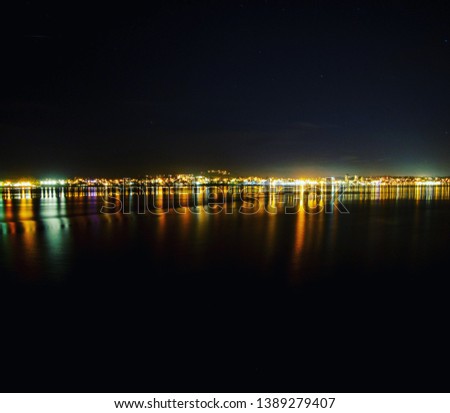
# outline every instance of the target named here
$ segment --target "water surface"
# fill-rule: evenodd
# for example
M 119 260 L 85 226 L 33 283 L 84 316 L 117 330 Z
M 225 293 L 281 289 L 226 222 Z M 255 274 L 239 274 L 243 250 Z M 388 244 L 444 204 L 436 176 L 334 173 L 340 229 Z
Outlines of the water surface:
M 168 195 L 162 190 L 154 190 L 155 207 L 176 206 L 167 213 L 138 213 L 138 199 L 142 210 L 144 197 L 129 193 L 122 201 L 127 213 L 101 214 L 105 192 L 93 188 L 82 190 L 4 191 L 0 198 L 0 268 L 3 302 L 6 372 L 2 388 L 26 391 L 81 390 L 116 391 L 199 390 L 278 390 L 413 391 L 448 389 L 448 382 L 437 380 L 437 372 L 449 362 L 445 336 L 448 311 L 448 240 L 450 217 L 449 187 L 388 187 L 366 189 L 344 194 L 341 199 L 350 214 L 299 211 L 287 215 L 283 208 L 293 205 L 297 192 L 265 193 L 259 188 L 249 190 L 261 209 L 251 214 L 237 213 L 243 203 L 239 197 L 229 199 L 227 211 L 206 207 L 216 189 L 179 189 Z M 319 211 L 325 200 L 320 200 L 314 211 Z M 116 194 L 109 191 L 109 202 Z

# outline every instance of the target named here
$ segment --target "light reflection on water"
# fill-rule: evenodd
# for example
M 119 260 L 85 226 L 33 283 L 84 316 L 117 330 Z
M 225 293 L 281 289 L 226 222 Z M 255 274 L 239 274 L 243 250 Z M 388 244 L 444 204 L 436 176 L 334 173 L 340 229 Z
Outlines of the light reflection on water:
M 250 383 L 264 384 L 291 383 L 292 391 L 313 382 L 320 384 L 328 376 L 340 383 L 343 371 L 351 371 L 353 389 L 387 382 L 391 385 L 381 389 L 391 391 L 406 380 L 406 391 L 424 391 L 415 383 L 428 383 L 449 352 L 445 334 L 448 310 L 447 262 L 450 227 L 450 199 L 448 188 L 411 188 L 384 188 L 344 194 L 342 201 L 351 214 L 306 214 L 305 202 L 313 209 L 324 205 L 324 199 L 300 197 L 299 213 L 283 214 L 285 206 L 293 205 L 297 193 L 264 193 L 258 188 L 250 189 L 262 207 L 256 214 L 244 215 L 237 212 L 244 202 L 233 196 L 230 213 L 208 214 L 202 206 L 213 191 L 200 188 L 199 194 L 187 188 L 168 197 L 180 207 L 165 214 L 137 214 L 138 196 L 127 194 L 131 214 L 100 214 L 103 192 L 87 191 L 4 192 L 0 198 L 0 287 L 5 317 L 4 342 L 10 345 L 4 352 L 12 361 L 5 377 L 21 390 L 38 391 L 43 381 L 42 370 L 55 381 L 43 385 L 42 391 L 73 390 L 77 383 L 90 383 L 80 391 L 97 391 L 100 382 L 106 391 L 124 391 L 116 385 L 131 381 L 130 392 L 140 383 L 147 392 L 151 375 L 159 382 L 167 371 L 167 383 L 173 384 L 174 377 L 183 377 L 180 392 L 192 381 L 192 371 L 201 372 L 207 382 L 243 382 L 241 390 Z M 158 208 L 166 208 L 168 192 L 160 187 L 155 200 Z M 136 365 L 145 378 L 127 367 Z
M 433 240 L 433 229 L 439 227 L 448 213 L 446 208 L 450 195 L 448 187 L 417 187 L 379 187 L 344 193 L 341 199 L 351 214 L 308 214 L 303 207 L 307 206 L 311 209 L 324 206 L 324 198 L 304 197 L 301 190 L 265 193 L 263 187 L 248 187 L 249 203 L 256 202 L 261 206 L 257 212 L 247 215 L 237 213 L 239 208 L 247 205 L 239 199 L 239 189 L 233 188 L 227 199 L 218 188 L 185 188 L 169 192 L 163 188 L 148 190 L 155 207 L 165 210 L 169 205 L 174 206 L 167 214 L 137 214 L 138 208 L 144 209 L 143 198 L 131 193 L 126 194 L 124 202 L 131 214 L 99 214 L 106 190 L 94 189 L 64 191 L 58 189 L 6 191 L 0 195 L 0 268 L 2 272 L 24 280 L 51 281 L 64 280 L 67 276 L 92 262 L 104 261 L 106 271 L 114 271 L 115 265 L 122 266 L 129 260 L 134 265 L 141 260 L 150 261 L 152 270 L 159 274 L 183 273 L 188 277 L 211 272 L 227 274 L 228 269 L 238 266 L 244 272 L 258 274 L 262 277 L 283 277 L 294 283 L 331 274 L 341 265 L 370 266 L 374 268 L 382 262 L 394 263 L 416 251 L 418 261 L 442 239 Z M 228 199 L 227 209 L 203 208 L 210 202 L 215 203 Z M 108 197 L 120 195 L 115 189 L 107 189 Z M 405 265 L 413 268 L 417 263 L 411 257 Z M 284 214 L 286 206 L 296 213 Z M 397 256 L 391 254 L 392 249 L 397 251 Z

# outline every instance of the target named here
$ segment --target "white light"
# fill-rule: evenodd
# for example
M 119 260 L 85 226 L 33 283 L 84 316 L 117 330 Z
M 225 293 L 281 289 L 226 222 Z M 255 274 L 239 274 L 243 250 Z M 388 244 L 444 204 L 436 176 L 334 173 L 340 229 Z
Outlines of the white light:
M 426 181 L 422 182 L 418 181 L 417 180 L 416 185 L 420 185 L 431 186 L 439 185 L 442 183 L 438 181 Z
M 57 181 L 55 180 L 49 179 L 45 179 L 47 180 L 40 181 L 41 185 L 56 185 Z

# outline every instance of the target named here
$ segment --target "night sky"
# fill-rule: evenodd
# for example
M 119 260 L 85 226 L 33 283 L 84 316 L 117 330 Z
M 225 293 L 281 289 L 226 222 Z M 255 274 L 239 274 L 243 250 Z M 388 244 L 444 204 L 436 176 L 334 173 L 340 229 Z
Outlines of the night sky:
M 197 172 L 207 169 L 228 169 L 237 174 L 281 175 L 285 176 L 359 174 L 450 175 L 450 9 L 445 2 L 411 1 L 402 4 L 388 1 L 370 2 L 280 1 L 223 1 L 150 1 L 144 6 L 131 2 L 97 4 L 78 2 L 18 2 L 1 12 L 0 136 L 1 140 L 0 178 L 27 176 L 136 176 L 148 173 Z

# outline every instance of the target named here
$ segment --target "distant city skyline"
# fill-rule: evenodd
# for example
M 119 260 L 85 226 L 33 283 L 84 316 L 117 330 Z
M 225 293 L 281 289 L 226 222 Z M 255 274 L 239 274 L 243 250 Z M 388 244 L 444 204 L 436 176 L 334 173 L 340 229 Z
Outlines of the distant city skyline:
M 450 177 L 414 176 L 392 176 L 388 175 L 374 176 L 353 175 L 337 176 L 293 177 L 242 176 L 232 174 L 226 170 L 213 170 L 196 174 L 192 173 L 184 174 L 170 174 L 148 175 L 136 177 L 75 177 L 62 179 L 52 178 L 38 179 L 34 178 L 10 179 L 0 179 L 0 187 L 5 189 L 24 188 L 67 187 L 112 187 L 133 186 L 137 187 L 156 186 L 186 186 L 217 185 L 244 186 L 248 185 L 273 186 L 280 186 L 287 185 L 291 186 L 342 185 L 375 186 L 392 185 L 411 186 L 409 185 L 446 186 L 450 185 Z

